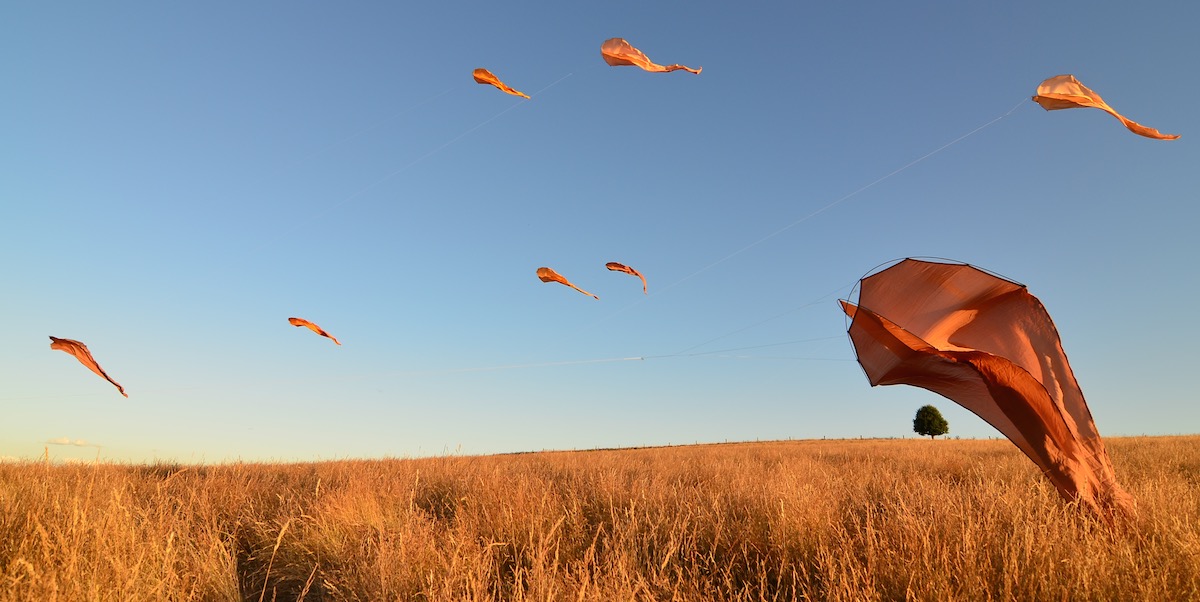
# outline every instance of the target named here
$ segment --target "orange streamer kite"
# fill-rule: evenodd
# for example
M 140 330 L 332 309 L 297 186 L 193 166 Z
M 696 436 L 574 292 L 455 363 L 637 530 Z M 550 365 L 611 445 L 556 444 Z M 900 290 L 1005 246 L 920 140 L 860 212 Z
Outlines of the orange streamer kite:
M 626 273 L 640 278 L 643 284 L 643 288 L 644 294 L 647 294 L 647 286 L 645 277 L 635 269 L 617 262 L 610 262 L 606 264 L 608 270 Z
M 1048 111 L 1053 110 L 1076 108 L 1098 108 L 1117 118 L 1132 132 L 1152 139 L 1169 140 L 1179 139 L 1180 135 L 1162 134 L 1158 130 L 1141 125 L 1126 118 L 1118 113 L 1103 101 L 1101 97 L 1078 81 L 1070 74 L 1055 76 L 1044 81 L 1039 85 L 1036 95 L 1031 98 Z
M 579 292 L 593 297 L 598 300 L 599 297 L 584 290 L 571 283 L 567 279 L 556 272 L 552 269 L 547 267 L 540 267 L 537 271 L 538 278 L 543 282 L 556 282 L 574 289 Z
M 701 74 L 702 68 L 693 69 L 682 65 L 676 64 L 665 66 L 654 63 L 642 52 L 621 38 L 612 38 L 607 40 L 602 44 L 601 51 L 602 56 L 606 63 L 612 66 L 636 66 L 646 71 L 655 72 L 669 72 L 679 70 L 685 70 L 694 74 Z
M 842 300 L 842 308 L 852 319 L 848 334 L 871 385 L 907 384 L 933 391 L 972 411 L 1004 434 L 1042 470 L 1066 501 L 1079 501 L 1102 516 L 1133 515 L 1133 499 L 1118 485 L 1112 465 L 1062 347 L 1057 330 L 1042 304 L 1021 285 L 992 275 L 971 266 L 905 259 L 892 267 L 862 279 L 858 305 Z
M 295 317 L 287 318 L 290 324 L 297 327 L 306 327 L 318 335 L 331 339 L 336 345 L 341 345 L 338 340 L 315 324 L 305 319 Z
M 80 363 L 115 386 L 124 397 L 129 398 L 122 386 L 106 374 L 93 357 L 85 344 L 74 340 L 57 338 L 53 336 L 50 336 L 51 343 L 50 348 L 53 350 L 60 350 L 70 354 L 77 358 Z
M 474 70 L 473 74 L 474 80 L 478 83 L 491 85 L 509 94 L 529 99 L 531 97 L 510 87 L 499 80 L 496 76 L 486 69 L 479 68 Z

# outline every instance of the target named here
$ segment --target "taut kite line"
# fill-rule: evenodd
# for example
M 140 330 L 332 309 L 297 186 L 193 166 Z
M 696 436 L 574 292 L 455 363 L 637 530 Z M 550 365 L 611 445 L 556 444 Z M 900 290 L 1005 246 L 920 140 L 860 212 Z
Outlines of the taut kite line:
M 1021 285 L 969 266 L 907 259 L 862 280 L 858 305 L 842 300 L 842 308 L 852 321 L 848 331 L 857 355 L 871 385 L 907 384 L 933 391 L 972 411 L 1004 434 L 1042 470 L 1065 500 L 1078 501 L 1104 517 L 1133 513 L 1133 498 L 1119 486 L 1112 465 L 1061 344 L 1057 330 L 1042 304 Z
M 51 341 L 50 348 L 53 350 L 60 350 L 70 354 L 77 358 L 80 363 L 115 386 L 124 397 L 129 398 L 122 386 L 106 374 L 105 372 L 95 360 L 84 343 L 74 340 L 57 338 L 53 336 L 49 336 Z

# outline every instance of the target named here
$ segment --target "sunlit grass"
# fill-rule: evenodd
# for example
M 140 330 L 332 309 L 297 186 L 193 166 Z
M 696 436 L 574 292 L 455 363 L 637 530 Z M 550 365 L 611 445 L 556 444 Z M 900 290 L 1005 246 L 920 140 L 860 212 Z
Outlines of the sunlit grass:
M 0 464 L 0 599 L 7 600 L 853 600 L 1047 599 L 1200 600 L 1200 437 L 1112 439 L 1108 443 L 1120 480 L 1138 501 L 1138 518 L 1113 529 L 1064 503 L 1030 463 L 1006 441 L 800 441 L 625 450 L 299 464 L 157 465 L 93 465 Z

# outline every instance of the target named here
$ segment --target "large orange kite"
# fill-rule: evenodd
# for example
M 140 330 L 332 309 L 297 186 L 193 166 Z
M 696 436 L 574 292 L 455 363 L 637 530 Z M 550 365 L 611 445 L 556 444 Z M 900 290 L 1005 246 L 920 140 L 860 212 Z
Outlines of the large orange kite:
M 1067 74 L 1049 78 L 1041 83 L 1032 99 L 1048 111 L 1053 110 L 1076 108 L 1098 108 L 1110 114 L 1119 120 L 1132 132 L 1152 139 L 1169 140 L 1179 139 L 1180 135 L 1162 134 L 1158 130 L 1141 125 L 1126 118 L 1115 111 L 1096 93 L 1082 84 L 1072 75 Z
M 633 268 L 617 262 L 609 262 L 605 265 L 608 270 L 626 273 L 640 278 L 643 284 L 643 289 L 645 295 L 647 292 L 647 286 L 645 277 L 639 272 Z
M 489 84 L 509 94 L 529 99 L 531 97 L 510 87 L 499 80 L 496 76 L 486 69 L 478 68 L 473 71 L 473 77 L 476 82 L 482 84 Z
M 129 398 L 122 386 L 106 374 L 93 357 L 85 344 L 75 340 L 57 338 L 53 336 L 49 336 L 51 343 L 50 348 L 53 350 L 60 350 L 70 354 L 77 358 L 80 363 L 115 386 L 124 397 Z
M 702 67 L 694 69 L 678 64 L 674 64 L 666 66 L 654 63 L 641 51 L 634 47 L 622 38 L 612 38 L 607 40 L 602 44 L 601 51 L 602 56 L 606 63 L 612 66 L 636 66 L 646 71 L 655 72 L 669 72 L 679 70 L 684 70 L 696 74 L 701 73 Z
M 1023 286 L 970 266 L 906 259 L 889 268 L 862 279 L 858 305 L 842 300 L 843 309 L 852 319 L 848 334 L 871 385 L 907 384 L 933 391 L 972 411 L 1004 434 L 1042 470 L 1066 501 L 1078 501 L 1104 516 L 1133 513 L 1133 498 L 1118 485 L 1112 465 L 1061 344 L 1057 330 L 1042 304 Z
M 334 337 L 322 329 L 317 325 L 305 319 L 295 317 L 287 318 L 290 324 L 297 327 L 306 327 L 318 335 L 331 339 L 335 344 L 340 345 L 340 342 Z
M 540 267 L 537 271 L 538 278 L 543 282 L 556 282 L 574 289 L 581 293 L 591 296 L 598 300 L 599 297 L 584 290 L 576 286 L 552 269 L 547 267 Z

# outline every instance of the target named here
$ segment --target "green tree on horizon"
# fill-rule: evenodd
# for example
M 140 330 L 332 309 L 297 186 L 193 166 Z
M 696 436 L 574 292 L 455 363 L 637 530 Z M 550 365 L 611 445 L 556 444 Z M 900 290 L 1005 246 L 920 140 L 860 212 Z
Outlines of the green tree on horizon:
M 949 427 L 948 423 L 937 408 L 931 405 L 925 405 L 918 410 L 913 421 L 913 431 L 923 436 L 928 436 L 932 439 L 939 435 L 946 435 L 949 431 Z

